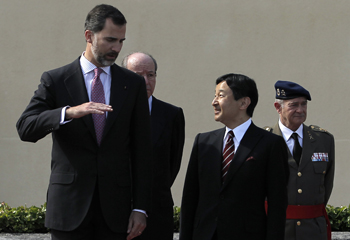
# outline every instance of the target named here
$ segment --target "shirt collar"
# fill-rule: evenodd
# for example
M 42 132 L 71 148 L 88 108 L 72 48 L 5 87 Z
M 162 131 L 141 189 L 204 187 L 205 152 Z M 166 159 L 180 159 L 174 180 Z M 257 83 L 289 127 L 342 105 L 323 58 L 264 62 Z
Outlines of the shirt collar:
M 148 98 L 149 110 L 149 111 L 151 115 L 152 105 L 152 99 L 153 101 L 152 95 Z
M 96 68 L 98 67 L 96 66 L 88 60 L 87 59 L 84 55 L 85 53 L 85 51 L 84 51 L 81 56 L 80 60 L 80 64 L 82 69 L 82 71 L 84 75 L 87 74 L 92 71 Z M 110 66 L 105 66 L 107 67 L 101 67 L 101 68 L 107 75 L 111 75 L 110 72 Z
M 295 132 L 293 131 L 282 124 L 282 123 L 279 119 L 279 127 L 286 141 L 288 141 L 293 133 Z M 303 124 L 301 124 L 299 128 L 295 131 L 299 136 L 302 140 L 303 138 Z
M 226 127 L 225 137 L 225 139 L 228 133 L 228 132 L 232 130 L 234 134 L 234 136 L 240 144 L 240 142 L 244 135 L 251 124 L 252 122 L 251 118 L 248 119 L 248 120 L 240 125 L 233 129 Z

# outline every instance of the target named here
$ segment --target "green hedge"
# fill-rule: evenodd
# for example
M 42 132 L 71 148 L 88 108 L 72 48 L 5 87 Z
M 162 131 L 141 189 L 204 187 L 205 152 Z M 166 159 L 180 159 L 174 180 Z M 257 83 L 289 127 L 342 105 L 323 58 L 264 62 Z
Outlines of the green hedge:
M 180 224 L 180 207 L 174 206 L 174 212 L 173 216 L 174 222 L 174 232 L 179 232 Z
M 332 231 L 350 231 L 350 204 L 349 207 L 342 206 L 340 207 L 335 207 L 327 204 L 326 209 L 332 228 Z
M 31 207 L 22 206 L 15 208 L 9 207 L 6 203 L 2 202 L 0 205 L 0 232 L 19 233 L 43 233 L 48 232 L 48 229 L 44 226 L 44 222 L 46 210 L 46 203 L 40 207 L 31 206 Z M 332 231 L 350 231 L 350 207 L 334 207 L 328 204 L 326 208 L 328 215 L 332 227 Z M 179 232 L 180 211 L 180 207 L 174 206 L 174 232 Z
M 2 202 L 0 205 L 0 232 L 19 233 L 43 233 L 48 232 L 48 229 L 44 226 L 44 222 L 46 210 L 46 203 L 39 208 L 34 206 L 30 207 L 22 206 L 15 208 L 9 207 L 6 203 Z

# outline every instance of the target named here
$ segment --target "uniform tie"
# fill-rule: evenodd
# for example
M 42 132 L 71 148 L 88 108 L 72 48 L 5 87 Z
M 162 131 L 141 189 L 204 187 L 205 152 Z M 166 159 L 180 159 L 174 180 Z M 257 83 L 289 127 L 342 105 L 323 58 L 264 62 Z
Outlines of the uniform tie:
M 233 139 L 234 137 L 234 135 L 232 131 L 229 131 L 228 134 L 229 136 L 226 142 L 226 143 L 223 154 L 222 169 L 222 181 L 223 183 L 225 179 L 231 162 L 233 158 L 234 154 L 235 147 Z
M 302 149 L 299 143 L 298 136 L 298 134 L 297 133 L 293 133 L 291 137 L 294 139 L 293 156 L 293 157 L 298 165 L 299 165 L 302 152 Z
M 100 68 L 95 68 L 94 71 L 95 75 L 92 84 L 91 97 L 91 101 L 94 102 L 101 103 L 105 103 L 105 97 L 104 92 L 103 85 L 100 79 L 100 74 L 104 71 Z M 105 114 L 102 115 L 98 114 L 92 114 L 92 116 L 94 123 L 96 136 L 98 144 L 99 145 L 100 145 L 102 138 L 104 128 L 106 120 Z

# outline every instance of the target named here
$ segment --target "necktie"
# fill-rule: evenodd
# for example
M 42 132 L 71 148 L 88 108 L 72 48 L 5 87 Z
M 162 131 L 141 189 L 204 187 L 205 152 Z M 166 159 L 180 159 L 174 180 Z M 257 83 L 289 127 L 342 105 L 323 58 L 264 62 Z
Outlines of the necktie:
M 293 156 L 293 157 L 296 161 L 296 162 L 299 166 L 302 150 L 302 149 L 299 143 L 298 136 L 298 134 L 297 133 L 293 133 L 291 137 L 294 139 Z
M 103 70 L 99 68 L 95 68 L 94 71 L 95 75 L 92 84 L 91 96 L 91 100 L 92 102 L 105 103 L 105 97 L 104 92 L 103 85 L 100 79 L 100 75 L 103 71 Z M 98 114 L 92 114 L 92 116 L 94 123 L 96 136 L 98 144 L 99 145 L 100 145 L 102 138 L 103 130 L 105 125 L 106 119 L 105 114 L 102 115 Z
M 226 142 L 226 143 L 223 154 L 222 169 L 222 181 L 223 183 L 225 179 L 231 162 L 233 158 L 234 154 L 235 147 L 233 139 L 234 137 L 234 135 L 232 131 L 229 131 L 228 134 L 229 136 Z

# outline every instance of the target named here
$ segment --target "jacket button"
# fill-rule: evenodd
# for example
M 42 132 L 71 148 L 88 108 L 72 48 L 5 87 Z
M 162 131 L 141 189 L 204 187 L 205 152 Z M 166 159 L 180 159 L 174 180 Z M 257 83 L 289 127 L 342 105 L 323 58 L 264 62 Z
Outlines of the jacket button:
M 323 174 L 327 173 L 325 172 L 327 171 L 323 171 Z
M 298 193 L 301 194 L 302 193 L 302 189 L 298 189 Z
M 303 173 L 299 172 L 296 174 L 300 177 L 303 175 L 301 174 Z
M 297 226 L 300 226 L 301 224 L 301 222 L 299 221 L 297 221 Z

